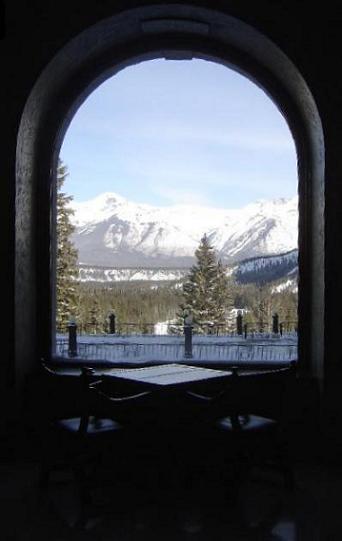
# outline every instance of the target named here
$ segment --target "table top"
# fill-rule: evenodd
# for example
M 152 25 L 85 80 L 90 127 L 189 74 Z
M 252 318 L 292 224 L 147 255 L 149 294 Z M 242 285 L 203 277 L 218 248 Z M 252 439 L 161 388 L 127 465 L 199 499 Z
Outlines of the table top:
M 218 378 L 226 378 L 232 375 L 232 371 L 223 371 L 212 369 L 173 363 L 174 364 L 168 364 L 138 368 L 116 369 L 107 370 L 105 375 L 128 380 L 158 386 L 171 386 L 188 383 L 203 381 Z

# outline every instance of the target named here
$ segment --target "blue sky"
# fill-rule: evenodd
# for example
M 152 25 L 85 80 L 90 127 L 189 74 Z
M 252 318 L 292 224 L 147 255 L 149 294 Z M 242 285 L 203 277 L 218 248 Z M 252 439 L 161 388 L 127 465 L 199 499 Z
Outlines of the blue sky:
M 126 68 L 97 88 L 77 111 L 67 131 L 61 150 L 61 157 L 70 172 L 64 189 L 78 201 L 84 201 L 104 192 L 115 192 L 136 202 L 165 206 L 175 204 L 199 204 L 228 208 L 239 208 L 255 200 L 294 196 L 297 192 L 297 177 L 296 154 L 293 140 L 286 122 L 274 104 L 260 88 L 243 76 L 221 65 L 203 60 L 181 61 L 152 60 Z

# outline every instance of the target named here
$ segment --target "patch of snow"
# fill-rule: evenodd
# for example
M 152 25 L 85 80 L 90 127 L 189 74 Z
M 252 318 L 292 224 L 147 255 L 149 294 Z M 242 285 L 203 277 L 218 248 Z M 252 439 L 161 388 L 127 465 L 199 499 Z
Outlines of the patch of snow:
M 187 274 L 188 270 L 184 269 L 136 268 L 106 268 L 87 266 L 79 266 L 79 281 L 84 282 L 100 282 L 104 283 L 109 282 L 132 281 L 170 281 L 181 280 Z
M 294 293 L 298 291 L 297 281 L 293 280 L 294 279 L 290 279 L 286 281 L 276 286 L 275 286 L 271 289 L 271 293 L 279 293 L 283 291 L 291 289 L 290 290 Z

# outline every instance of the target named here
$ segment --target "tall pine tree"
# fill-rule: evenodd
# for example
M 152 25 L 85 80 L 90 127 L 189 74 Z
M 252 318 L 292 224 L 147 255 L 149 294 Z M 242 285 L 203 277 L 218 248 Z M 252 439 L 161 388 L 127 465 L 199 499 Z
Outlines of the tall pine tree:
M 95 289 L 92 296 L 92 301 L 88 316 L 88 325 L 89 323 L 88 333 L 96 334 L 99 332 L 103 331 L 104 323 L 103 318 L 101 312 L 102 312 Z
M 195 252 L 195 256 L 197 260 L 196 264 L 191 267 L 187 280 L 183 285 L 183 290 L 184 302 L 180 305 L 184 315 L 191 314 L 195 324 L 199 325 L 199 330 L 205 331 L 205 325 L 225 325 L 227 318 L 227 312 L 232 304 L 228 280 L 225 274 L 223 265 L 217 261 L 216 253 L 209 241 L 208 237 L 204 235 L 201 240 L 199 246 Z
M 66 166 L 59 159 L 57 171 L 57 222 L 56 227 L 57 239 L 56 278 L 56 327 L 58 332 L 64 332 L 67 324 L 71 317 L 77 317 L 78 293 L 77 283 L 78 271 L 77 265 L 78 257 L 78 253 L 73 244 L 71 238 L 74 228 L 70 220 L 73 211 L 69 205 L 72 200 L 72 196 L 68 196 L 63 191 L 63 185 L 68 174 Z
M 226 274 L 225 269 L 223 265 L 219 259 L 217 264 L 213 295 L 215 310 L 213 317 L 214 324 L 224 324 L 227 320 L 230 310 L 233 306 L 233 300 L 232 289 Z

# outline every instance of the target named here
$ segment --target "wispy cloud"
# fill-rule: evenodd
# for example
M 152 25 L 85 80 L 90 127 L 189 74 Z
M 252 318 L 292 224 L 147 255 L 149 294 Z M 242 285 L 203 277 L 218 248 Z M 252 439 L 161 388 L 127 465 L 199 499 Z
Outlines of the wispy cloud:
M 222 206 L 222 200 L 247 202 L 257 198 L 289 196 L 295 192 L 297 180 L 295 147 L 290 131 L 284 119 L 271 101 L 260 89 L 243 77 L 226 68 L 202 61 L 188 63 L 155 61 L 143 63 L 122 72 L 97 89 L 83 104 L 69 127 L 62 149 L 63 156 L 70 169 L 68 183 L 76 198 L 82 198 L 85 191 L 92 195 L 104 191 L 116 191 L 130 197 L 131 193 L 141 194 L 143 200 L 152 204 L 162 199 L 170 203 L 195 203 Z
M 116 122 L 115 119 L 91 120 L 87 126 L 78 126 L 79 135 L 83 137 L 88 133 L 94 138 L 105 138 L 113 144 L 130 145 L 138 143 L 150 144 L 156 142 L 160 145 L 166 144 L 170 145 L 181 144 L 199 145 L 203 146 L 210 145 L 216 145 L 222 148 L 226 147 L 237 148 L 242 150 L 288 152 L 295 152 L 294 142 L 288 128 L 275 130 L 272 132 L 261 126 L 232 126 L 228 124 L 224 127 L 219 121 L 212 127 L 213 121 L 202 119 L 202 121 L 188 119 L 188 122 L 177 121 L 171 117 L 163 119 L 152 117 L 144 119 L 136 119 L 129 122 Z
M 133 140 L 137 139 L 150 141 L 157 140 L 160 145 L 165 144 L 175 144 L 184 143 L 193 145 L 200 144 L 201 146 L 216 145 L 219 147 L 227 147 L 236 148 L 247 151 L 251 150 L 256 151 L 275 151 L 286 152 L 295 150 L 294 143 L 289 132 L 284 134 L 278 133 L 263 133 L 256 129 L 240 129 L 227 127 L 223 129 L 220 125 L 215 128 L 201 124 L 196 126 L 174 122 L 166 123 L 153 122 L 148 125 L 140 126 L 132 130 L 125 129 L 118 134 L 111 134 L 117 137 Z
M 209 206 L 214 202 L 209 198 L 204 193 L 195 188 L 192 190 L 183 189 L 180 187 L 165 186 L 164 184 L 155 184 L 152 186 L 150 185 L 151 190 L 157 195 L 159 195 L 164 201 L 165 199 L 165 204 L 178 205 L 187 205 L 187 204 L 203 206 Z

